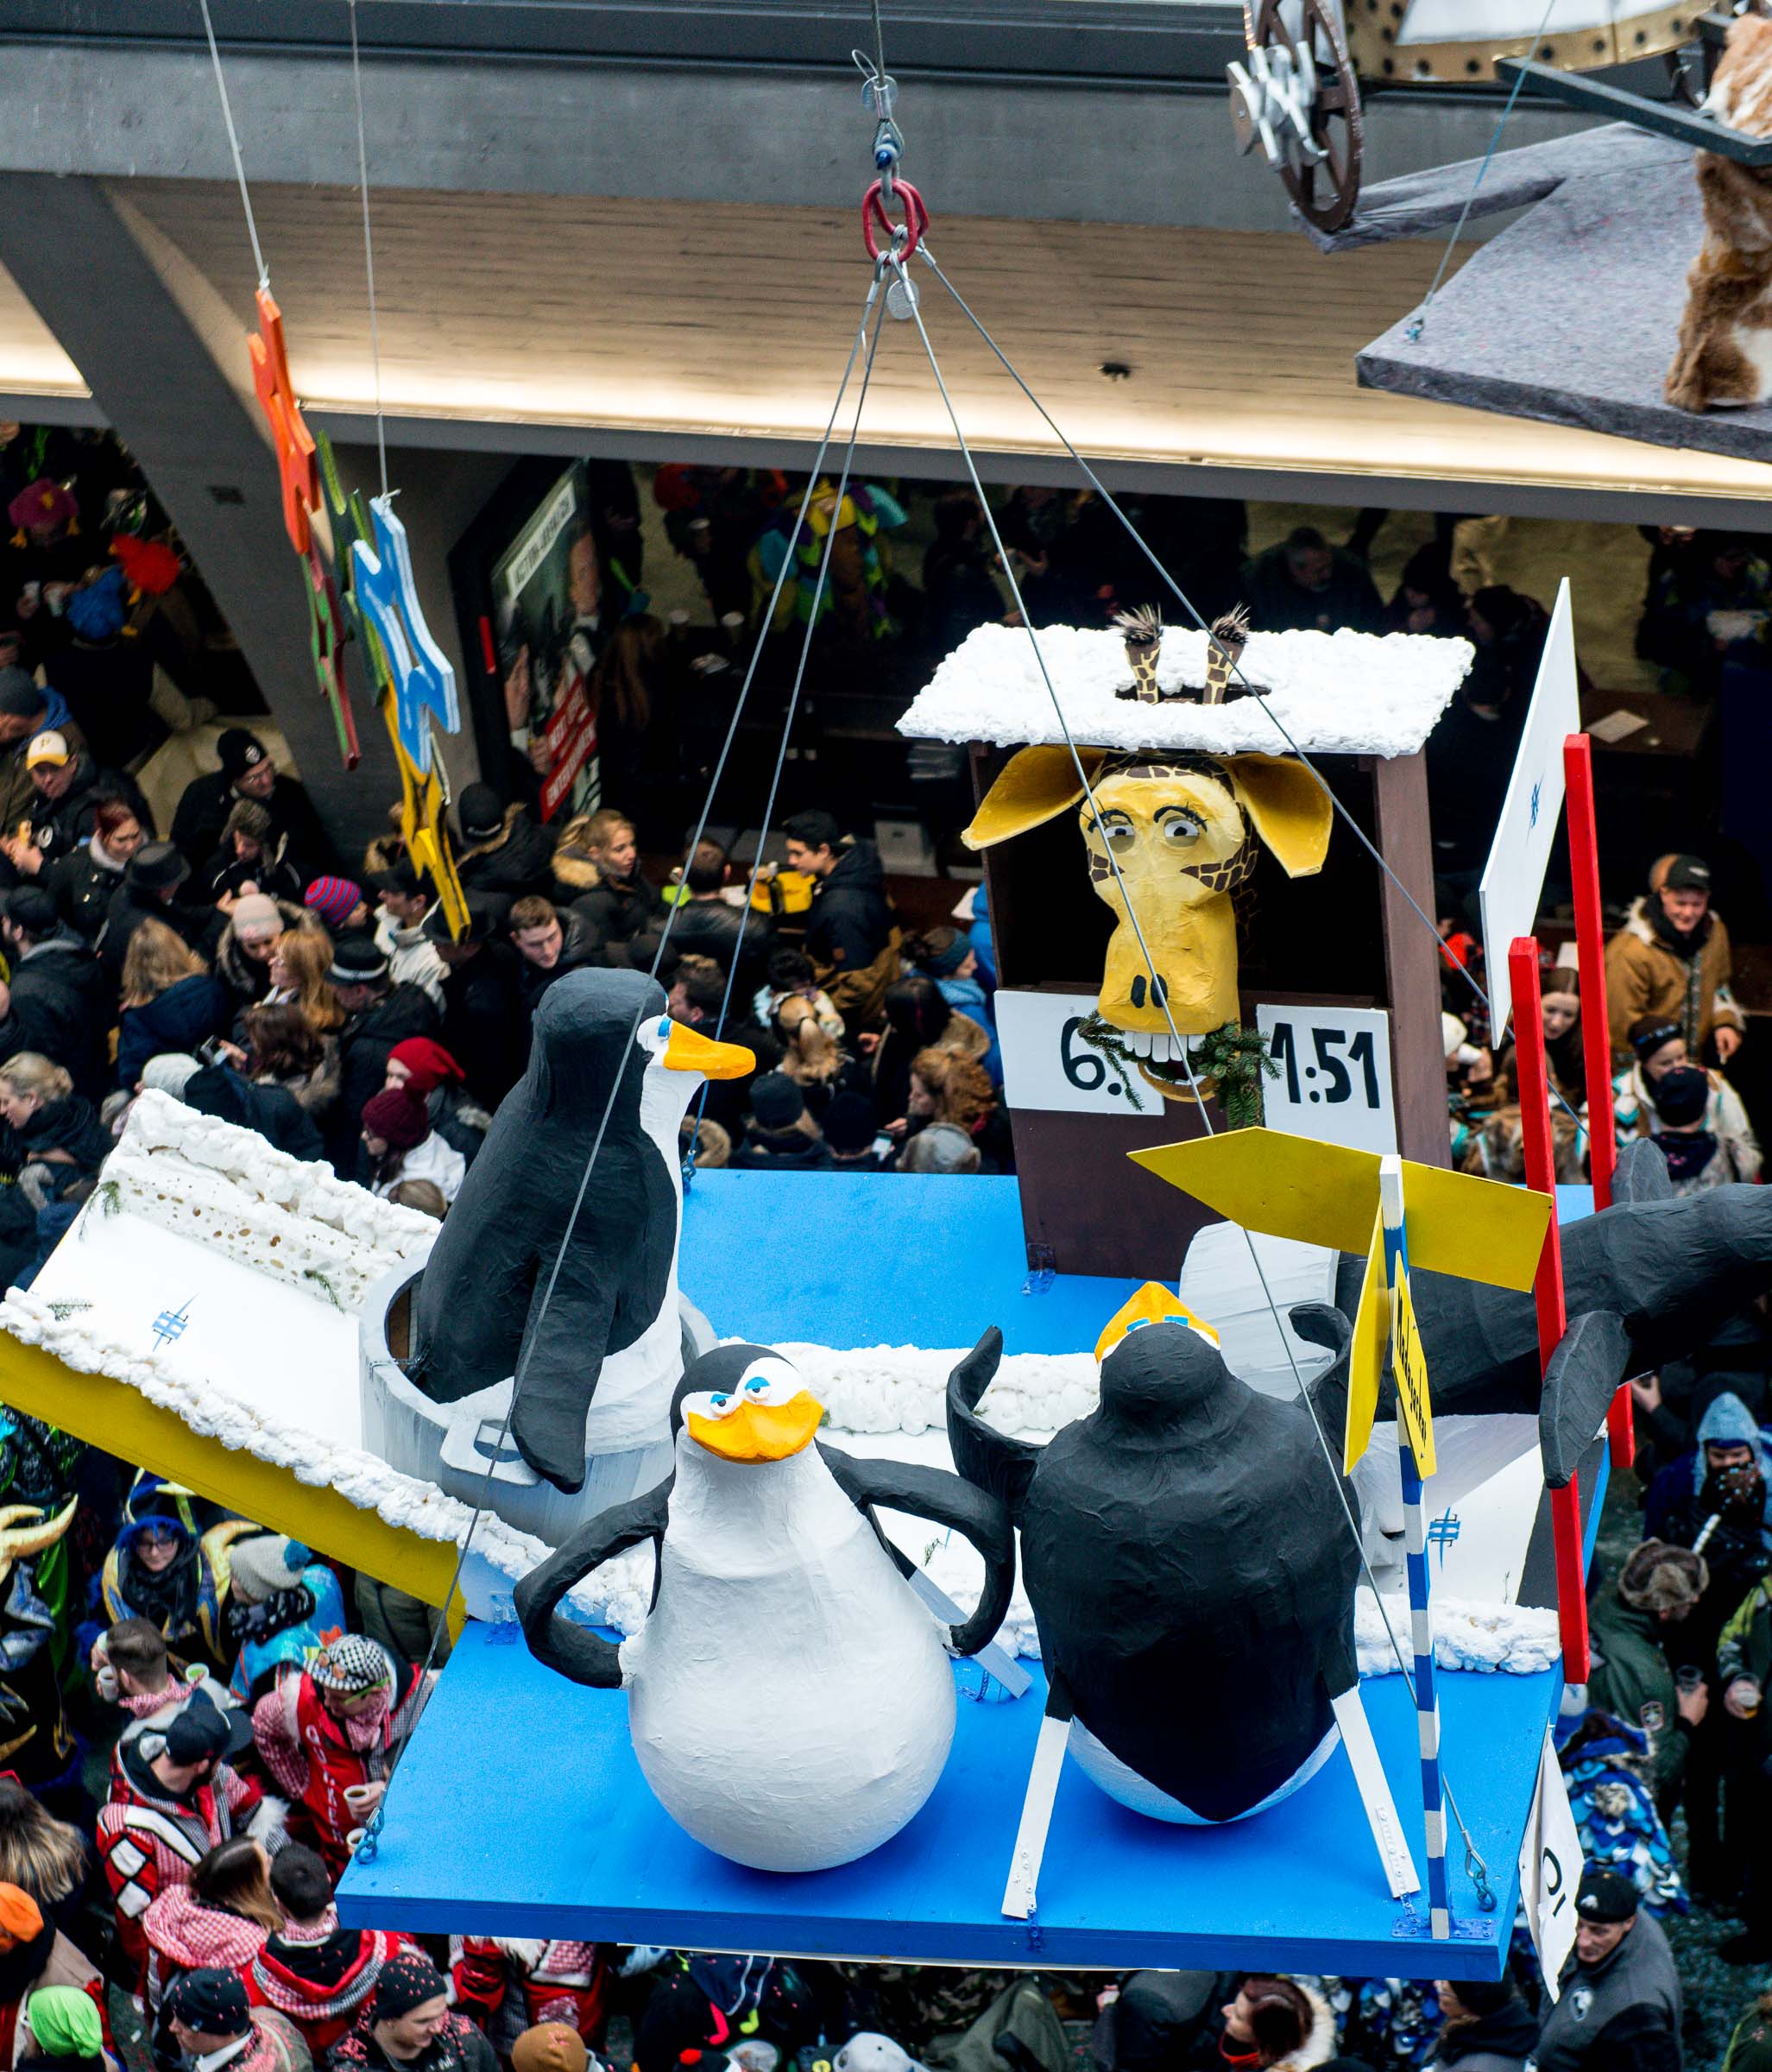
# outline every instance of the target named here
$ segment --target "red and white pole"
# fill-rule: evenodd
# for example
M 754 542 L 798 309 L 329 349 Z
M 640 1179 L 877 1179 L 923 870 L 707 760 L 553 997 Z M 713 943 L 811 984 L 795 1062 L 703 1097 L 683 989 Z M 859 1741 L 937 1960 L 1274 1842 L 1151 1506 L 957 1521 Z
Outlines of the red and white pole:
M 1555 1167 L 1542 1026 L 1537 941 L 1520 937 L 1510 944 L 1509 959 L 1513 1010 L 1516 1072 L 1520 1104 L 1527 1184 L 1551 1197 L 1552 1212 L 1534 1286 L 1542 1369 L 1546 1369 L 1564 1333 L 1566 1320 L 1555 1197 Z M 1586 1570 L 1577 1476 L 1573 1473 L 1566 1488 L 1550 1492 L 1560 1627 L 1567 1683 L 1586 1682 L 1590 1666 L 1586 1600 Z
M 1611 1206 L 1616 1153 L 1611 1079 L 1610 1028 L 1606 1001 L 1604 933 L 1599 886 L 1591 739 L 1583 732 L 1565 737 L 1564 755 L 1568 838 L 1575 917 L 1588 1113 L 1590 1166 L 1596 1211 Z M 1616 1393 L 1607 1418 L 1612 1467 L 1629 1468 L 1634 1461 L 1632 1400 L 1628 1384 Z

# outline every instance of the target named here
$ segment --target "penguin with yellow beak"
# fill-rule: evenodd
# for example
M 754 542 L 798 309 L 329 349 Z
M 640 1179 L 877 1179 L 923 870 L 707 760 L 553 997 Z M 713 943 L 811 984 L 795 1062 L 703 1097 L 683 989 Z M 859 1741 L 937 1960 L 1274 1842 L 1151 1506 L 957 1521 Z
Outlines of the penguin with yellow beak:
M 823 1408 L 783 1355 L 764 1346 L 724 1344 L 693 1362 L 677 1392 L 676 1470 L 658 1489 L 590 1521 L 516 1587 L 516 1607 L 532 1652 L 574 1682 L 627 1691 L 634 1753 L 657 1799 L 682 1829 L 715 1852 L 755 1868 L 799 1873 L 853 1861 L 891 1839 L 919 1811 L 940 1777 L 955 1728 L 955 1690 L 949 1654 L 972 1654 L 992 1639 L 1007 1608 L 1014 1575 L 1013 1535 L 1003 1505 L 950 1472 L 889 1460 L 856 1460 L 816 1441 Z M 911 1565 L 886 1542 L 872 1515 L 876 1506 L 912 1513 L 963 1533 L 983 1555 L 987 1578 L 978 1608 L 962 1627 L 943 1628 L 905 1579 Z M 644 1629 L 618 1646 L 558 1614 L 564 1594 L 613 1554 L 650 1539 L 658 1549 L 656 1596 Z
M 514 1396 L 487 1397 L 480 1414 L 501 1420 L 509 1406 L 511 1438 L 530 1468 L 565 1493 L 581 1489 L 590 1455 L 633 1450 L 668 1438 L 672 1393 L 684 1368 L 676 1273 L 681 1212 L 678 1124 L 704 1080 L 739 1077 L 755 1069 L 753 1053 L 668 1020 L 664 989 L 640 971 L 579 969 L 549 987 L 533 1019 L 528 1071 L 505 1100 L 446 1219 L 413 1295 L 408 1376 L 436 1402 L 451 1403 L 521 1379 Z

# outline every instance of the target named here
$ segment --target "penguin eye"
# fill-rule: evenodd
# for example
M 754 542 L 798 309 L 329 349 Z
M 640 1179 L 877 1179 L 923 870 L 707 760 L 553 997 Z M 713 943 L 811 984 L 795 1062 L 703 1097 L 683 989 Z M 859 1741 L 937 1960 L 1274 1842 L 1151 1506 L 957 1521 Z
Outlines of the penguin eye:
M 752 1377 L 745 1385 L 747 1390 L 754 1393 L 766 1391 L 770 1385 L 766 1379 L 760 1375 Z
M 752 1401 L 766 1405 L 785 1404 L 801 1392 L 803 1384 L 800 1375 L 785 1360 L 777 1358 L 756 1362 L 747 1372 L 741 1385 L 744 1397 Z
M 726 1393 L 721 1393 L 713 1394 L 710 1399 L 713 1406 L 717 1408 L 727 1406 L 730 1399 Z

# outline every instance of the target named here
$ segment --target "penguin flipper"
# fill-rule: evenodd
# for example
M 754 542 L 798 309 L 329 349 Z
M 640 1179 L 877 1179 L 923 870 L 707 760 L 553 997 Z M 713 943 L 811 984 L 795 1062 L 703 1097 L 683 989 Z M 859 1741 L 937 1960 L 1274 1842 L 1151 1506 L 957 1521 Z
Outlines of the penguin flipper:
M 956 1469 L 969 1484 L 993 1495 L 1007 1507 L 1012 1519 L 1018 1522 L 1042 1451 L 1038 1446 L 1002 1434 L 977 1416 L 975 1407 L 999 1368 L 1002 1353 L 1002 1333 L 995 1327 L 989 1327 L 973 1350 L 950 1371 L 947 1392 L 947 1418 L 949 1443 Z
M 1014 1532 L 1007 1509 L 996 1496 L 945 1470 L 888 1459 L 859 1460 L 822 1443 L 819 1451 L 844 1494 L 864 1512 L 880 1507 L 905 1512 L 958 1531 L 971 1541 L 985 1561 L 985 1584 L 977 1608 L 963 1625 L 949 1628 L 949 1643 L 955 1654 L 974 1655 L 993 1638 L 1008 1611 L 1015 1574 Z
M 1672 1183 L 1664 1154 L 1652 1136 L 1635 1139 L 1617 1153 L 1612 1184 L 1613 1206 L 1674 1199 Z
M 617 1297 L 583 1255 L 568 1252 L 557 1278 L 550 1267 L 539 1273 L 516 1367 L 509 1435 L 526 1462 L 539 1475 L 566 1494 L 577 1493 L 586 1475 L 585 1424 L 615 1323 Z
M 1540 1409 L 1540 1443 L 1547 1487 L 1565 1488 L 1576 1470 L 1581 1455 L 1592 1442 L 1619 1385 L 1626 1379 L 1632 1351 L 1623 1319 L 1610 1311 L 1591 1311 L 1571 1320 L 1546 1369 Z
M 1334 1355 L 1329 1367 L 1306 1386 L 1310 1403 L 1326 1435 L 1340 1435 L 1346 1422 L 1352 1339 L 1351 1323 L 1338 1307 L 1318 1304 L 1300 1304 L 1290 1308 L 1290 1317 L 1293 1330 L 1300 1338 L 1328 1349 Z
M 618 1689 L 623 1682 L 617 1645 L 561 1615 L 557 1608 L 568 1590 L 613 1556 L 646 1540 L 663 1538 L 674 1474 L 643 1495 L 601 1513 L 580 1526 L 547 1560 L 517 1582 L 513 1598 L 527 1646 L 537 1658 L 572 1681 L 596 1688 Z

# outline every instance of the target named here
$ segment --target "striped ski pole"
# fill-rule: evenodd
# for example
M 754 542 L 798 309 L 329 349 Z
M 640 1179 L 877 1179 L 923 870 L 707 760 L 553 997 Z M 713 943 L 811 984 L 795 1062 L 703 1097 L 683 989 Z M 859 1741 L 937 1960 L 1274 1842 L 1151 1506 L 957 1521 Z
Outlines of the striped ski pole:
M 1434 1939 L 1449 1939 L 1451 1932 L 1443 1788 L 1440 1763 L 1440 1728 L 1422 1473 L 1408 1424 L 1400 1409 L 1404 1389 L 1413 1384 L 1407 1371 L 1409 1333 L 1404 1330 L 1408 1264 L 1401 1161 L 1387 1156 L 1380 1166 L 1380 1196 L 1387 1279 L 1392 1292 L 1391 1359 L 1399 1397 L 1397 1431 L 1421 1766 L 1430 1931 Z M 1423 1373 L 1412 1380 L 1426 1415 L 1426 1378 Z

